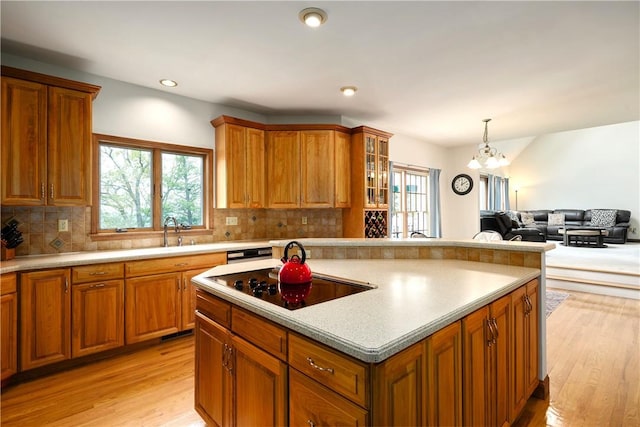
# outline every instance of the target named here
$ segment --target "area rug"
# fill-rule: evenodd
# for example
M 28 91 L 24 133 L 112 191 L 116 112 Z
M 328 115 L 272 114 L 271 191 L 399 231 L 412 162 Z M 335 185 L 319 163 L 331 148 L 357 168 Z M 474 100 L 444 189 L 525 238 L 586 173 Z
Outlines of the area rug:
M 567 298 L 569 297 L 569 294 L 562 292 L 550 290 L 546 290 L 546 317 L 549 317 L 552 312 Z

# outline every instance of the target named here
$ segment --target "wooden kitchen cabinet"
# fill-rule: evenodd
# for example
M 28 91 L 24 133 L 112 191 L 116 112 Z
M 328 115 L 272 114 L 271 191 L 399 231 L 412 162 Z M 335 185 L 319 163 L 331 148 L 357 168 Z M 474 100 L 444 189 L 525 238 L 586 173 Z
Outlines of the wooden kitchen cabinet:
M 300 175 L 301 171 L 300 156 L 300 133 L 297 131 L 267 131 L 267 160 L 268 204 L 268 208 L 300 208 Z
M 345 132 L 335 131 L 335 157 L 335 171 L 334 175 L 335 181 L 335 202 L 334 204 L 336 208 L 346 208 L 351 206 L 351 135 Z
M 265 190 L 266 166 L 265 136 L 264 125 L 226 116 L 222 116 L 212 121 L 216 134 L 216 208 L 263 208 L 266 204 Z
M 92 102 L 101 87 L 2 66 L 2 167 L 7 178 L 2 183 L 2 203 L 6 205 L 33 206 L 39 205 L 62 206 L 85 206 L 91 204 L 91 146 L 92 124 Z
M 512 423 L 523 408 L 526 402 L 538 385 L 538 319 L 540 315 L 538 301 L 539 281 L 535 279 L 512 293 L 512 325 L 513 331 L 511 343 L 511 361 L 510 365 L 511 373 L 510 396 L 511 401 L 510 410 L 510 418 Z
M 378 409 L 374 410 L 374 425 L 387 426 L 417 426 L 424 425 L 429 411 L 427 404 L 427 363 L 425 343 L 421 342 L 377 365 L 374 370 L 374 387 L 375 393 L 374 407 Z
M 301 175 L 301 199 L 300 206 L 304 208 L 329 208 L 335 206 L 335 164 L 334 131 L 324 130 L 300 131 Z
M 125 342 L 129 344 L 163 336 L 193 328 L 194 322 L 194 305 L 195 299 L 194 290 L 190 278 L 217 265 L 226 264 L 226 253 L 216 253 L 203 255 L 186 256 L 127 262 L 125 266 L 126 275 L 125 288 L 126 295 L 125 306 Z
M 18 362 L 17 358 L 18 350 L 18 309 L 17 286 L 17 277 L 15 273 L 8 273 L 0 276 L 0 360 L 1 366 L 0 379 L 4 380 L 9 377 L 18 372 Z
M 196 329 L 195 406 L 197 411 L 208 424 L 216 426 L 243 425 L 267 425 L 278 426 L 287 424 L 287 394 L 288 384 L 287 365 L 283 362 L 248 342 L 217 323 L 198 310 L 196 314 Z
M 463 424 L 462 406 L 463 402 L 462 375 L 463 370 L 462 359 L 463 344 L 460 322 L 456 322 L 435 333 L 427 339 L 427 426 L 458 426 Z
M 21 369 L 25 370 L 68 359 L 71 357 L 71 310 L 70 269 L 53 269 L 20 274 L 20 351 Z
M 510 425 L 509 402 L 509 363 L 510 345 L 512 332 L 510 327 L 511 295 L 507 295 L 491 304 L 480 309 L 465 317 L 462 322 L 464 341 L 464 375 L 463 379 L 464 389 L 464 425 L 504 426 Z
M 387 211 L 389 204 L 389 140 L 393 134 L 362 126 L 352 130 L 351 141 L 351 160 L 352 164 L 351 185 L 351 208 L 343 211 L 343 237 L 367 237 L 374 238 L 387 236 Z
M 72 267 L 72 357 L 78 357 L 122 346 L 124 345 L 124 262 Z

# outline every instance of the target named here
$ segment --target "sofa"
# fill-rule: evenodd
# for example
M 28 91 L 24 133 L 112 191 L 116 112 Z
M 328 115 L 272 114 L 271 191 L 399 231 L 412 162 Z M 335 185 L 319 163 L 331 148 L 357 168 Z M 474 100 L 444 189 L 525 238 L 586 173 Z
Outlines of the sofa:
M 569 227 L 606 229 L 609 235 L 604 238 L 604 243 L 624 244 L 627 240 L 627 235 L 630 222 L 631 212 L 627 210 L 605 209 L 589 209 L 585 210 L 575 209 L 557 209 L 553 210 L 538 210 L 501 212 L 489 211 L 481 211 L 481 231 L 484 226 L 491 227 L 498 227 L 486 219 L 483 224 L 483 219 L 498 214 L 507 214 L 513 221 L 512 233 L 518 233 L 522 229 L 536 229 L 543 234 L 545 240 L 563 240 L 563 235 L 559 233 L 559 229 Z M 500 228 L 486 228 L 493 230 L 500 232 Z
M 518 236 L 524 241 L 539 242 L 546 242 L 546 237 L 537 227 L 525 227 L 520 224 L 505 212 L 499 212 L 482 210 L 480 213 L 480 227 L 481 231 L 495 231 L 499 233 L 504 240 L 511 240 Z

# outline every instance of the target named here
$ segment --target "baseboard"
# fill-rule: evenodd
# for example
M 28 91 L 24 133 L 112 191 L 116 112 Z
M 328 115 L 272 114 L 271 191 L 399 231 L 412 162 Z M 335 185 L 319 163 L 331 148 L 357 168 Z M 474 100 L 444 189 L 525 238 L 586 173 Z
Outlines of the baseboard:
M 601 284 L 587 283 L 583 280 L 573 280 L 566 278 L 557 278 L 547 275 L 546 280 L 546 284 L 547 288 L 558 289 L 569 291 L 573 291 L 618 297 L 631 299 L 640 300 L 640 289 L 615 286 L 609 286 Z
M 537 386 L 532 395 L 536 398 L 542 400 L 548 400 L 550 393 L 550 382 L 548 374 L 544 380 L 540 380 Z

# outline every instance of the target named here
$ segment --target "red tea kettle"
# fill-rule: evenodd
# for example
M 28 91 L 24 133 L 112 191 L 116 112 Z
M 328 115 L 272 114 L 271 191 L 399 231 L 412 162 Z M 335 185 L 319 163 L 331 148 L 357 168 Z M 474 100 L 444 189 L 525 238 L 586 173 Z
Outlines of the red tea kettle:
M 285 246 L 284 258 L 280 258 L 284 265 L 281 268 L 278 274 L 279 285 L 281 294 L 284 300 L 291 304 L 297 304 L 303 301 L 309 294 L 311 289 L 312 273 L 309 267 L 305 262 L 306 258 L 306 253 L 303 246 L 299 242 L 293 241 Z M 292 255 L 290 259 L 287 252 L 296 245 L 301 251 L 302 259 L 297 255 Z

